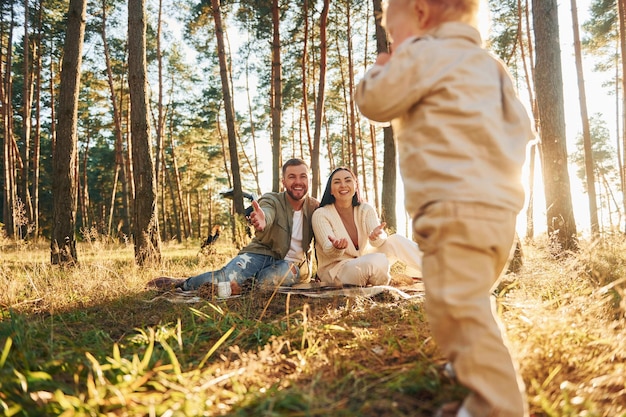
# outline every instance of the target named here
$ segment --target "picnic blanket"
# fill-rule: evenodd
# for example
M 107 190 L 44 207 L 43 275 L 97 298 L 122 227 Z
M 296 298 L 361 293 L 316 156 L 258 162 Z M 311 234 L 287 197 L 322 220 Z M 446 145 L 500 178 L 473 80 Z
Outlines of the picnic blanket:
M 299 284 L 289 287 L 278 287 L 278 293 L 301 295 L 304 296 L 319 298 L 328 298 L 340 296 L 353 297 L 372 297 L 383 292 L 388 292 L 393 296 L 404 299 L 408 299 L 423 296 L 424 290 L 423 283 L 417 282 L 411 285 L 398 287 L 389 285 L 371 286 L 362 287 L 358 286 L 348 286 L 338 287 L 317 282 Z
M 339 287 L 317 282 L 312 282 L 299 284 L 289 287 L 277 287 L 277 293 L 304 296 L 314 298 L 330 298 L 343 296 L 355 298 L 360 297 L 370 298 L 381 293 L 386 292 L 397 299 L 409 299 L 423 297 L 424 291 L 423 283 L 418 281 L 410 285 L 406 285 L 397 287 L 388 285 L 359 287 L 360 286 L 349 286 Z M 197 291 L 183 291 L 179 288 L 162 293 L 145 302 L 152 303 L 160 300 L 164 300 L 173 303 L 198 303 L 207 301 L 209 299 L 201 296 Z M 240 297 L 242 295 L 234 295 L 224 298 L 215 296 L 210 300 L 217 301 L 225 301 L 229 299 Z

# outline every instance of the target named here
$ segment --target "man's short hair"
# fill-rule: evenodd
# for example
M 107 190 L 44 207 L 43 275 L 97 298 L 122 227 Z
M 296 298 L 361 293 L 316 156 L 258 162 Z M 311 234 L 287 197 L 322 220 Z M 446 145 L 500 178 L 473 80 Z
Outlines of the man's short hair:
M 304 165 L 307 169 L 308 170 L 309 168 L 307 163 L 303 160 L 299 158 L 293 158 L 288 160 L 283 164 L 282 169 L 282 174 L 284 178 L 286 171 L 286 169 L 290 166 L 297 166 Z

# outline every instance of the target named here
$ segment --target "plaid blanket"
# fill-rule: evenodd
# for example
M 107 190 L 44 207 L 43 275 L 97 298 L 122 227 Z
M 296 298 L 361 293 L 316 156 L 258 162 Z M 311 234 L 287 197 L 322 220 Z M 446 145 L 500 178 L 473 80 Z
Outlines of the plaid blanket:
M 406 285 L 397 287 L 388 285 L 378 286 L 368 286 L 364 287 L 354 286 L 337 287 L 317 282 L 309 282 L 296 285 L 289 287 L 278 287 L 276 291 L 282 294 L 287 294 L 303 296 L 315 298 L 329 298 L 342 296 L 355 298 L 360 297 L 370 298 L 380 293 L 387 292 L 397 299 L 410 299 L 423 297 L 424 293 L 423 283 L 417 281 L 411 285 Z M 149 304 L 160 300 L 164 300 L 174 303 L 198 303 L 207 301 L 207 298 L 200 296 L 197 291 L 182 291 L 180 288 L 162 293 L 147 301 Z M 239 295 L 234 295 L 226 298 L 214 297 L 213 301 L 225 301 L 232 298 L 242 297 Z

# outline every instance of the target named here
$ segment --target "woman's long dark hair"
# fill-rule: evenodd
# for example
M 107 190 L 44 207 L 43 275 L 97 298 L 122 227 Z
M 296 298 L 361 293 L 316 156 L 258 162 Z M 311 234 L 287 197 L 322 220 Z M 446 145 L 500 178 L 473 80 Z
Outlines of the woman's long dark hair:
M 336 172 L 341 171 L 346 171 L 350 173 L 354 181 L 355 185 L 355 193 L 352 199 L 352 206 L 356 206 L 360 205 L 362 201 L 360 196 L 359 189 L 359 185 L 355 175 L 349 168 L 345 167 L 338 167 L 332 171 L 328 178 L 326 185 L 325 190 L 320 203 L 320 207 L 331 204 L 335 203 L 335 197 L 331 193 L 332 178 Z

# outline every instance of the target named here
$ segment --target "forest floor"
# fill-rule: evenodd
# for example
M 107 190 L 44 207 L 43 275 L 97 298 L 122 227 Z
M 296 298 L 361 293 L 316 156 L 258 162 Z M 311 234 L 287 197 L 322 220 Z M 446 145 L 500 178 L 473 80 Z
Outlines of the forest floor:
M 402 299 L 387 291 L 371 297 L 312 298 L 299 295 L 255 291 L 223 301 L 206 296 L 181 304 L 146 288 L 147 281 L 161 275 L 185 277 L 223 265 L 236 252 L 223 237 L 210 255 L 199 253 L 199 243 L 164 243 L 162 264 L 152 269 L 133 265 L 132 246 L 92 236 L 79 245 L 79 265 L 64 269 L 49 265 L 49 245 L 0 243 L 0 413 L 9 416 L 57 415 L 122 416 L 429 416 L 444 402 L 465 397 L 465 389 L 441 372 L 445 363 L 431 337 L 421 297 Z M 544 239 L 524 243 L 524 266 L 516 273 L 507 274 L 494 294 L 515 357 L 520 364 L 532 416 L 626 416 L 626 300 L 626 244 L 621 236 L 598 242 L 581 242 L 581 251 L 555 258 Z

